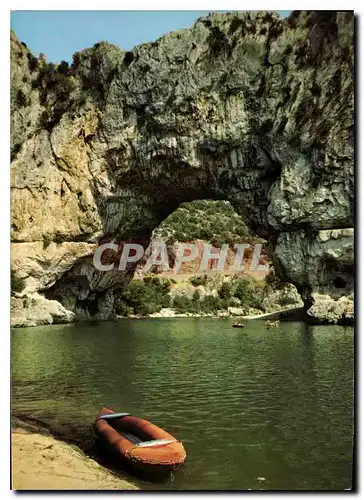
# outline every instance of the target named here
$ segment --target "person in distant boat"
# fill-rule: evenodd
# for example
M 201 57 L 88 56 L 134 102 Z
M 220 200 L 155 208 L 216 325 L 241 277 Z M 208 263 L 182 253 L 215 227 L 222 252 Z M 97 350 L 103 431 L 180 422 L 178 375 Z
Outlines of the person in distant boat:
M 273 321 L 267 320 L 265 324 L 268 330 L 269 329 L 273 327 L 278 327 L 280 323 L 280 321 L 279 320 Z
M 233 324 L 233 327 L 238 328 L 244 328 L 245 325 L 244 324 L 240 322 L 237 322 Z

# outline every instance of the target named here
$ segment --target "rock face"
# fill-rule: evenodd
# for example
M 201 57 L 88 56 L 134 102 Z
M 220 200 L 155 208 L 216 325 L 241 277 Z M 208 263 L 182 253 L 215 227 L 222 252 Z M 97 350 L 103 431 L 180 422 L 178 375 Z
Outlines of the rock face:
M 60 303 L 78 319 L 91 317 L 105 319 L 114 317 L 114 295 L 131 279 L 134 270 L 100 272 L 92 265 L 92 254 L 98 242 L 136 240 L 147 245 L 153 229 L 183 201 L 206 198 L 228 200 L 256 234 L 269 240 L 272 258 L 278 272 L 297 286 L 308 307 L 312 306 L 314 291 L 336 298 L 351 292 L 353 283 L 353 238 L 354 160 L 353 15 L 349 12 L 295 12 L 285 20 L 272 12 L 215 14 L 199 19 L 191 29 L 178 31 L 128 52 L 104 42 L 76 54 L 70 69 L 65 62 L 55 66 L 35 57 L 11 34 L 12 191 L 12 255 L 14 271 L 25 281 L 24 294 L 37 292 Z
M 64 323 L 71 323 L 74 319 L 74 313 L 66 309 L 57 301 L 53 300 L 49 300 L 35 292 L 34 294 L 30 294 L 25 298 L 12 298 L 11 309 L 11 323 L 13 327 L 30 326 L 34 326 L 43 324 Z
M 314 294 L 313 301 L 313 305 L 307 310 L 308 317 L 313 319 L 316 322 L 349 325 L 353 325 L 354 321 L 354 313 L 353 296 L 343 296 L 335 300 L 330 296 L 326 295 Z
M 263 299 L 262 304 L 262 308 L 265 313 L 279 311 L 282 309 L 289 307 L 303 307 L 303 304 L 299 295 L 295 287 L 291 284 L 287 284 L 280 289 L 271 291 L 268 296 Z

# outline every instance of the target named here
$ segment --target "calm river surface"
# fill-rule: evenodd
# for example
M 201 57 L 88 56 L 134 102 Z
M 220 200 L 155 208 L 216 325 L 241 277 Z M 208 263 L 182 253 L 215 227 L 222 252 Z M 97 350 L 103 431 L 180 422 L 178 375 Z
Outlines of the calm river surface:
M 35 418 L 64 434 L 85 441 L 94 439 L 91 424 L 102 405 L 143 417 L 163 427 L 183 441 L 187 454 L 187 462 L 177 472 L 172 483 L 141 486 L 153 489 L 350 489 L 351 481 L 353 426 L 354 329 L 334 326 L 308 326 L 301 323 L 281 323 L 280 328 L 267 330 L 263 321 L 252 321 L 243 329 L 232 329 L 232 319 L 177 318 L 172 319 L 122 320 L 108 323 L 60 325 L 12 330 L 12 405 L 14 413 Z

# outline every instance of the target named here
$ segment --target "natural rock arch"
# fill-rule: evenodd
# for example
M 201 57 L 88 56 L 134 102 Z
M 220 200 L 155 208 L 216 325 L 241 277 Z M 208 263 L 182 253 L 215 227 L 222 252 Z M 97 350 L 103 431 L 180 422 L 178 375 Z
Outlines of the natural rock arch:
M 42 290 L 50 298 L 55 298 L 80 317 L 90 314 L 104 319 L 113 315 L 113 291 L 125 285 L 131 276 L 119 272 L 101 273 L 92 266 L 92 254 L 98 240 L 138 238 L 147 243 L 152 230 L 183 201 L 204 198 L 229 200 L 253 231 L 269 240 L 273 261 L 278 271 L 297 286 L 304 299 L 309 301 L 313 291 L 339 296 L 352 290 L 353 173 L 353 14 L 348 12 L 302 12 L 283 20 L 275 13 L 245 13 L 215 14 L 199 20 L 191 29 L 174 32 L 152 43 L 144 44 L 127 53 L 104 42 L 77 54 L 70 70 L 52 68 L 43 61 L 37 61 L 12 35 L 12 263 L 26 283 L 24 294 Z

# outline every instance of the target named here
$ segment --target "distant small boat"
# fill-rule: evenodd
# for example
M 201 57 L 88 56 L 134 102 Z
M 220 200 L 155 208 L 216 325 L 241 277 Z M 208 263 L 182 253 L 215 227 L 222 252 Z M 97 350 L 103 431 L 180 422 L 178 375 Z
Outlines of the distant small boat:
M 244 328 L 245 325 L 241 323 L 234 323 L 232 326 L 235 328 Z
M 278 327 L 280 323 L 280 321 L 278 320 L 273 321 L 269 320 L 267 320 L 265 324 L 268 329 L 274 327 Z
M 117 457 L 142 470 L 149 473 L 169 471 L 177 469 L 186 459 L 186 453 L 182 443 L 173 436 L 164 430 L 148 421 L 125 413 L 117 413 L 107 408 L 102 408 L 95 420 L 94 427 L 96 434 L 105 440 Z

